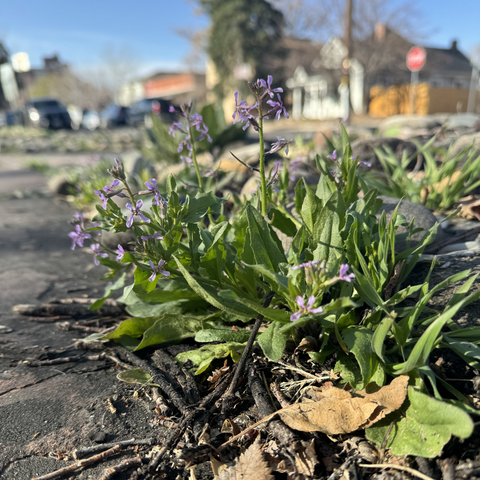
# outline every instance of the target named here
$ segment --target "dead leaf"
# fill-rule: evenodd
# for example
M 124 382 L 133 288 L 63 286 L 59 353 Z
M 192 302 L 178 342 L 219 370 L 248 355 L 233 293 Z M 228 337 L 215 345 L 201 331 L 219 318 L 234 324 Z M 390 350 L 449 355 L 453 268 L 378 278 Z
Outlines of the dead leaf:
M 383 418 L 389 413 L 400 408 L 406 396 L 409 376 L 400 376 L 393 380 L 390 385 L 380 388 L 368 388 L 359 392 L 353 393 L 333 387 L 318 392 L 322 398 L 318 401 L 295 404 L 276 412 L 287 426 L 293 429 L 306 432 L 317 431 L 330 435 L 350 433 L 361 428 L 366 428 Z
M 298 452 L 295 458 L 295 464 L 298 474 L 301 474 L 309 476 L 313 476 L 315 468 L 318 462 L 315 450 L 314 443 L 315 440 L 313 438 L 304 451 Z
M 471 219 L 476 218 L 474 219 L 480 220 L 480 200 L 475 200 L 473 201 L 465 204 L 465 203 L 461 206 L 460 215 L 464 218 Z
M 260 446 L 259 441 L 255 441 L 239 458 L 234 466 L 222 471 L 217 480 L 238 480 L 242 479 L 269 480 L 275 480 L 268 465 L 263 456 Z

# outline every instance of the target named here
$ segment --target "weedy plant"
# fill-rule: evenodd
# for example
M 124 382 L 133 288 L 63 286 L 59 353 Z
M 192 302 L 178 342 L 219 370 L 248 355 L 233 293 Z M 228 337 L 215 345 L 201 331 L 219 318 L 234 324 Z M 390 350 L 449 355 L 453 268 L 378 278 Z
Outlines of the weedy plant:
M 408 157 L 405 150 L 400 161 L 395 154 L 387 145 L 382 149 L 378 148 L 374 150 L 383 168 L 385 175 L 381 177 L 372 172 L 367 172 L 363 175 L 363 179 L 370 188 L 376 187 L 380 194 L 401 198 L 425 205 L 431 210 L 444 211 L 449 209 L 476 188 L 480 186 L 479 174 L 480 170 L 480 152 L 471 145 L 452 157 L 449 151 L 442 151 L 444 161 L 438 162 L 435 158 L 434 150 L 432 146 L 435 136 L 423 146 L 419 146 L 417 152 Z M 408 168 L 416 159 L 417 161 L 414 170 Z
M 427 245 L 434 240 L 438 224 L 428 231 L 418 244 L 396 253 L 397 228 L 407 222 L 396 210 L 388 224 L 385 213 L 376 218 L 381 204 L 376 189 L 367 190 L 357 171 L 359 160 L 353 156 L 347 133 L 342 125 L 342 152 L 331 151 L 328 159 L 317 156 L 316 164 L 320 173 L 318 184 L 313 188 L 301 178 L 295 186 L 293 200 L 288 193 L 291 165 L 277 163 L 267 169 L 266 156 L 288 147 L 288 141 L 280 138 L 267 153 L 263 147 L 263 123 L 286 114 L 280 95 L 282 89 L 272 89 L 272 77 L 249 84 L 256 101 L 251 106 L 235 97 L 234 121 L 258 131 L 260 187 L 250 200 L 244 200 L 229 219 L 223 212 L 224 199 L 205 189 L 201 170 L 196 162 L 193 130 L 208 139 L 208 130 L 201 117 L 185 105 L 178 113 L 182 122 L 174 123 L 171 131 L 181 135 L 179 153 L 187 152 L 186 163 L 194 163 L 198 181 L 198 192 L 180 199 L 174 177 L 170 175 L 165 191 L 160 192 L 154 178 L 145 183 L 147 190 L 134 192 L 119 161 L 109 172 L 115 183 L 103 187 L 94 226 L 87 228 L 80 215 L 71 234 L 74 248 L 95 235 L 95 231 L 132 232 L 137 240 L 128 248 L 121 245 L 113 252 L 92 238 L 95 262 L 109 268 L 108 278 L 117 279 L 91 308 L 99 308 L 115 289 L 124 287 L 121 299 L 132 318 L 123 321 L 115 331 L 103 336 L 135 352 L 148 346 L 191 339 L 204 346 L 178 355 L 177 361 L 192 360 L 197 375 L 207 370 L 214 359 L 229 357 L 237 362 L 250 336 L 256 334 L 256 341 L 269 361 L 279 361 L 289 343 L 299 344 L 306 335 L 315 339 L 308 355 L 319 364 L 336 354 L 335 372 L 356 391 L 374 383 L 381 387 L 398 375 L 410 375 L 409 399 L 400 410 L 367 429 L 367 436 L 379 444 L 385 440 L 394 453 L 436 456 L 452 435 L 465 438 L 473 432 L 473 423 L 467 412 L 474 413 L 466 398 L 429 367 L 429 354 L 438 346 L 450 348 L 473 367 L 480 367 L 480 328 L 460 329 L 451 319 L 462 307 L 480 298 L 480 291 L 466 296 L 476 277 L 470 277 L 441 312 L 427 308 L 428 300 L 442 287 L 469 276 L 469 271 L 455 274 L 429 291 L 429 278 L 419 285 L 403 285 Z M 255 317 L 267 327 L 259 334 L 247 328 Z M 123 212 L 113 199 L 127 195 L 130 201 Z M 405 306 L 402 301 L 415 293 L 419 299 L 414 306 Z M 154 197 L 148 212 L 141 198 Z M 133 269 L 133 282 L 126 287 L 127 272 Z M 409 236 L 417 231 L 411 223 Z M 393 431 L 385 433 L 393 421 Z

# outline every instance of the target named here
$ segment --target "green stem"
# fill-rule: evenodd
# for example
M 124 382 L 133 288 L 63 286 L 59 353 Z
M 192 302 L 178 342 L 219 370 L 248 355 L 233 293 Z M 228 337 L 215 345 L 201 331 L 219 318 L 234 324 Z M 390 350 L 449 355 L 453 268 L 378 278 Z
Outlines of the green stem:
M 123 185 L 124 184 L 130 198 L 132 205 L 133 208 L 135 208 L 135 202 L 134 195 L 130 189 L 128 184 L 126 180 L 122 180 Z
M 262 195 L 262 202 L 261 206 L 262 210 L 262 215 L 265 216 L 267 215 L 267 190 L 265 174 L 265 158 L 264 145 L 263 130 L 263 126 L 262 99 L 259 97 L 257 97 L 259 114 L 259 118 L 258 122 L 259 128 L 259 135 L 260 153 L 259 157 L 260 163 L 261 191 Z
M 196 157 L 195 144 L 193 137 L 192 130 L 189 121 L 188 125 L 188 129 L 190 136 L 192 148 L 192 157 L 194 164 L 198 180 L 199 187 L 202 192 L 204 191 L 203 186 L 203 182 L 200 173 Z

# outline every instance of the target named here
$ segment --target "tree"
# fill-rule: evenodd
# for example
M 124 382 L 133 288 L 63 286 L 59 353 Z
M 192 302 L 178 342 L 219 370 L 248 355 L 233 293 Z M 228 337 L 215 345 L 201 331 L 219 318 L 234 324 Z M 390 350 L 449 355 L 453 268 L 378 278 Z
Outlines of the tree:
M 209 31 L 207 52 L 215 65 L 219 80 L 216 89 L 220 96 L 224 96 L 227 85 L 233 85 L 235 68 L 243 64 L 248 64 L 252 70 L 251 80 L 258 78 L 265 78 L 269 74 L 274 75 L 279 74 L 278 63 L 274 61 L 282 54 L 279 44 L 283 34 L 284 20 L 282 13 L 265 0 L 199 0 L 200 7 L 211 17 L 211 23 Z

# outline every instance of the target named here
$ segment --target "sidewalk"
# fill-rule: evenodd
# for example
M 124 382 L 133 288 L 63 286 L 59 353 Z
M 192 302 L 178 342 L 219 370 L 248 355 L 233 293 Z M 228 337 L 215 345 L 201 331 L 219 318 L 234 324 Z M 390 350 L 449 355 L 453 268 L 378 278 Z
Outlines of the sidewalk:
M 26 362 L 47 356 L 49 350 L 65 347 L 86 335 L 77 331 L 60 331 L 54 323 L 36 323 L 12 314 L 12 306 L 23 303 L 36 304 L 47 302 L 54 298 L 81 297 L 99 297 L 106 283 L 99 281 L 103 267 L 95 267 L 90 255 L 80 251 L 70 251 L 71 241 L 67 235 L 71 228 L 68 222 L 74 213 L 69 205 L 47 195 L 31 193 L 29 198 L 13 198 L 0 200 L 0 323 L 0 378 L 0 474 L 2 480 L 27 479 L 51 472 L 68 465 L 62 458 L 76 448 L 87 446 L 100 442 L 124 440 L 132 437 L 143 438 L 158 435 L 159 429 L 150 424 L 152 403 L 144 396 L 134 399 L 135 386 L 123 384 L 116 379 L 116 371 L 111 361 L 83 361 L 49 366 L 31 367 Z M 31 176 L 32 181 L 26 186 L 21 171 L 16 175 L 0 172 L 0 194 L 33 187 L 37 192 L 46 190 L 44 177 Z M 126 456 L 133 456 L 127 451 L 75 475 L 75 479 L 98 478 L 106 467 L 119 463 Z M 64 355 L 75 356 L 91 355 L 95 353 L 70 349 Z M 107 397 L 115 408 L 115 414 L 108 409 Z

